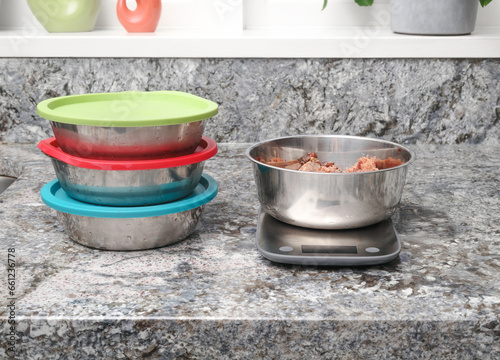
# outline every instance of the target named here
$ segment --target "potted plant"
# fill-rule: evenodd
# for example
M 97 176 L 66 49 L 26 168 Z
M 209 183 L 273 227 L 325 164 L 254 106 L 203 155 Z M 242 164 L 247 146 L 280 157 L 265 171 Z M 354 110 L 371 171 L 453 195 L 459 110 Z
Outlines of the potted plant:
M 422 35 L 462 35 L 469 34 L 474 30 L 478 6 L 478 0 L 395 0 L 391 0 L 391 28 L 395 33 Z M 359 6 L 372 6 L 373 0 L 354 0 Z M 493 0 L 479 0 L 479 4 L 484 7 Z M 324 0 L 323 9 L 328 5 L 328 0 Z

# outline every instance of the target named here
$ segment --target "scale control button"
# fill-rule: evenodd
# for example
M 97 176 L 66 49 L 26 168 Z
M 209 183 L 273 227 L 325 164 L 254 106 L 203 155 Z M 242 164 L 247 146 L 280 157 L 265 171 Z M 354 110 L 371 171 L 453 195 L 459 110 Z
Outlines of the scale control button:
M 369 247 L 364 250 L 367 252 L 372 253 L 376 253 L 380 252 L 380 249 L 375 247 Z
M 294 250 L 293 247 L 287 246 L 283 246 L 279 248 L 280 251 L 285 252 L 290 252 Z

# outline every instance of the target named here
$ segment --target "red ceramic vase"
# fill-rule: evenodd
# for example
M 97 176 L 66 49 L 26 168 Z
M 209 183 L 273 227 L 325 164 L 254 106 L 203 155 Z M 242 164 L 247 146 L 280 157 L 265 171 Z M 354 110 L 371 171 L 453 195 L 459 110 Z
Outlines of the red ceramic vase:
M 137 4 L 137 8 L 133 11 L 128 8 L 126 4 L 126 0 L 118 0 L 117 5 L 117 15 L 120 22 L 125 29 L 129 32 L 153 32 L 156 30 L 161 14 L 162 5 L 161 0 L 136 0 Z

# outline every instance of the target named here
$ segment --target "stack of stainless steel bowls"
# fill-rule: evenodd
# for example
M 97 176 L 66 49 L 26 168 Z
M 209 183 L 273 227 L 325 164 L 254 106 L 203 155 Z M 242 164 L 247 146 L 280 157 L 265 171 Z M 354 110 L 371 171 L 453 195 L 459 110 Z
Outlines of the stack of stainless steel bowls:
M 217 145 L 214 140 L 203 136 L 205 120 L 217 114 L 219 106 L 211 101 L 186 93 L 170 91 L 155 92 L 130 92 L 80 95 L 48 99 L 37 105 L 37 113 L 50 121 L 55 137 L 39 142 L 39 148 L 51 158 L 57 178 L 42 189 L 42 198 L 45 203 L 56 210 L 70 237 L 81 244 L 96 248 L 114 250 L 137 250 L 163 246 L 182 240 L 194 231 L 204 205 L 217 195 L 217 183 L 212 177 L 203 174 L 204 162 L 217 154 Z

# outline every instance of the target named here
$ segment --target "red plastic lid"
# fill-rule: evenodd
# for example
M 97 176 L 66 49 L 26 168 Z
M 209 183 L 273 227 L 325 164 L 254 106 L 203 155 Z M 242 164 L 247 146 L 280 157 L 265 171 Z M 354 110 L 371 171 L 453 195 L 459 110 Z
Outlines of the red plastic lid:
M 82 168 L 101 170 L 148 170 L 183 166 L 204 161 L 214 156 L 218 151 L 216 142 L 213 139 L 203 136 L 197 149 L 193 154 L 170 158 L 149 160 L 112 160 L 102 160 L 88 159 L 70 155 L 61 150 L 55 137 L 43 140 L 38 144 L 38 148 L 47 155 L 70 165 Z

